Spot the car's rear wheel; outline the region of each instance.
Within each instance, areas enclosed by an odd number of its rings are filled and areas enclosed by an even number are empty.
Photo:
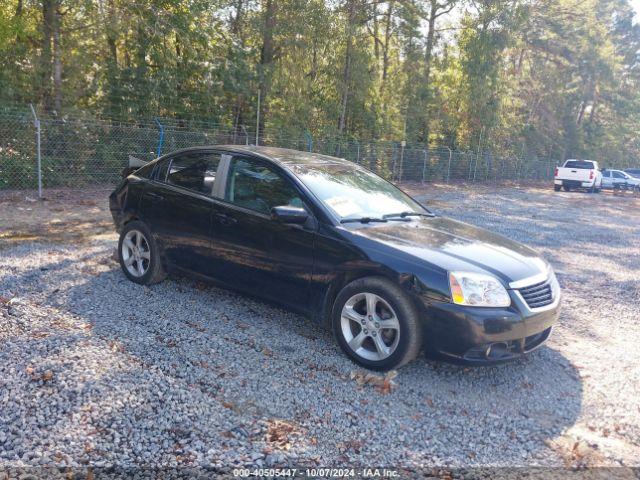
[[[333,310],[333,331],[342,350],[357,363],[367,368],[382,371],[397,368],[414,359],[419,353],[422,341],[420,321],[415,306],[411,300],[399,287],[388,280],[377,277],[369,277],[349,283],[337,296]]]
[[[561,186],[559,185],[554,185],[554,192],[555,190],[557,192],[561,190]]]
[[[137,221],[132,221],[126,225],[121,233],[118,248],[118,254],[121,267],[126,276],[132,281],[139,284],[148,285],[162,281],[166,276],[162,264],[158,247],[152,234],[148,228],[143,222]]]

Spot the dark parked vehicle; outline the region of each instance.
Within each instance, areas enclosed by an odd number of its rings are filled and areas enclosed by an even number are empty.
[[[640,168],[628,168],[630,169],[625,169],[624,172],[628,174],[637,179],[640,179]]]
[[[395,368],[413,359],[421,350],[447,360],[472,364],[495,363],[516,358],[544,344],[559,313],[560,289],[551,266],[532,249],[491,232],[433,214],[395,186],[350,161],[311,153],[265,147],[212,146],[187,149],[163,156],[127,176],[110,196],[110,207],[120,238],[118,253],[124,274],[135,283],[151,284],[174,272],[212,281],[229,288],[265,298],[302,313],[331,328],[345,353],[364,367],[380,370]]]

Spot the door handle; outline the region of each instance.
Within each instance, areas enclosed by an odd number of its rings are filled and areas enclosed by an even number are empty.
[[[164,200],[164,196],[161,195],[153,192],[147,192],[146,195],[151,199],[154,201],[159,201]]]
[[[231,225],[237,223],[237,219],[227,214],[223,213],[216,213],[214,216],[221,224],[226,225]]]

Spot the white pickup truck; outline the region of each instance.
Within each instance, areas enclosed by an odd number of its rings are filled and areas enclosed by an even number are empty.
[[[572,189],[585,189],[591,193],[599,193],[602,187],[602,174],[599,169],[597,161],[584,160],[568,159],[562,167],[556,167],[554,178],[554,190],[559,192],[562,187],[566,192]]]

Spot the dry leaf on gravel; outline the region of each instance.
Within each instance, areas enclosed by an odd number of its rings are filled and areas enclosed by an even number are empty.
[[[568,468],[583,468],[600,465],[602,464],[603,456],[597,449],[597,445],[589,445],[586,441],[573,438],[567,436],[563,436],[556,439],[546,441],[547,445],[554,451],[559,454]]]
[[[352,371],[350,375],[350,380],[355,380],[357,384],[361,386],[368,385],[374,386],[381,394],[386,394],[391,393],[392,390],[396,388],[397,384],[392,380],[398,375],[397,371],[393,370],[388,372],[383,376],[382,376],[367,372]]]
[[[267,426],[266,442],[270,445],[281,450],[289,450],[291,447],[291,443],[295,437],[300,435],[301,433],[298,427],[292,423],[282,420],[269,420]]]

